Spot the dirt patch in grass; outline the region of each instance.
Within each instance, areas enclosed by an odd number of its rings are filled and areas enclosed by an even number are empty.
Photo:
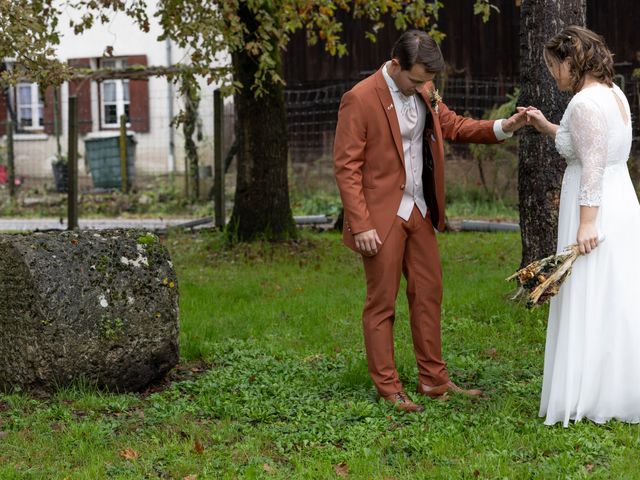
[[[179,364],[175,367],[162,379],[149,385],[145,389],[140,392],[140,397],[145,398],[152,394],[162,392],[175,383],[190,380],[194,380],[215,367],[215,364],[201,360],[194,360]]]

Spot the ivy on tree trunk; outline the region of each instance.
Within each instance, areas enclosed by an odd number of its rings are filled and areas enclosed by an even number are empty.
[[[185,179],[186,194],[192,201],[196,201],[199,197],[199,160],[197,146],[193,137],[198,124],[198,110],[200,99],[199,86],[194,82],[185,81],[183,85],[185,104],[184,110],[183,129],[185,140]]]
[[[522,237],[522,264],[526,265],[532,261],[552,254],[556,251],[558,215],[561,185],[565,162],[556,151],[553,139],[537,132],[532,128],[525,128],[520,132],[518,182],[520,222]],[[550,121],[558,124],[570,98],[569,94],[560,92],[546,67],[543,56],[544,43],[568,25],[586,25],[586,0],[522,0],[520,28],[520,67],[521,89],[519,104],[525,106],[532,105],[540,109]]]

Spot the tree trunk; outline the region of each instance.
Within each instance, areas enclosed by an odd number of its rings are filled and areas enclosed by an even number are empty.
[[[289,202],[287,167],[288,152],[286,115],[284,99],[284,89],[282,85],[271,83],[267,85],[267,91],[257,99],[252,88],[257,68],[257,61],[246,50],[233,55],[234,76],[243,86],[234,98],[237,118],[236,133],[238,140],[238,170],[234,206],[231,219],[228,227],[233,239],[241,241],[251,241],[256,239],[279,240],[295,238],[296,231]],[[255,19],[244,5],[238,13],[248,26],[255,25]],[[280,67],[280,53],[275,48],[274,57]]]
[[[186,195],[192,202],[196,202],[199,198],[199,159],[197,146],[193,138],[198,121],[198,110],[200,99],[200,93],[197,85],[191,84],[184,85],[185,93],[185,117],[183,127],[183,131],[185,139],[185,149],[186,169],[185,173],[186,179]]]
[[[558,214],[561,184],[565,163],[556,151],[554,141],[531,128],[524,128],[520,136],[518,176],[520,223],[522,235],[522,264],[525,265],[536,259],[555,253],[556,249]],[[558,124],[570,98],[569,94],[559,92],[553,79],[546,68],[543,56],[544,43],[567,25],[586,25],[586,0],[522,0],[520,28],[520,67],[521,89],[519,104],[537,106],[552,123]]]

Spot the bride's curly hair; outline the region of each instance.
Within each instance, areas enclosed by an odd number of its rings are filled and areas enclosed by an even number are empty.
[[[548,64],[551,58],[561,63],[568,57],[571,82],[573,92],[577,93],[583,86],[586,74],[590,74],[600,81],[612,88],[614,75],[613,64],[613,55],[606,45],[603,37],[588,29],[578,26],[569,26],[549,40],[544,46],[544,57]]]

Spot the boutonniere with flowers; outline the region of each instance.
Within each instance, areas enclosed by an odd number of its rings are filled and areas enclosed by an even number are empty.
[[[429,95],[431,108],[433,109],[436,114],[440,113],[439,112],[439,104],[442,100],[442,98],[439,93],[438,89],[435,89],[430,91]]]

